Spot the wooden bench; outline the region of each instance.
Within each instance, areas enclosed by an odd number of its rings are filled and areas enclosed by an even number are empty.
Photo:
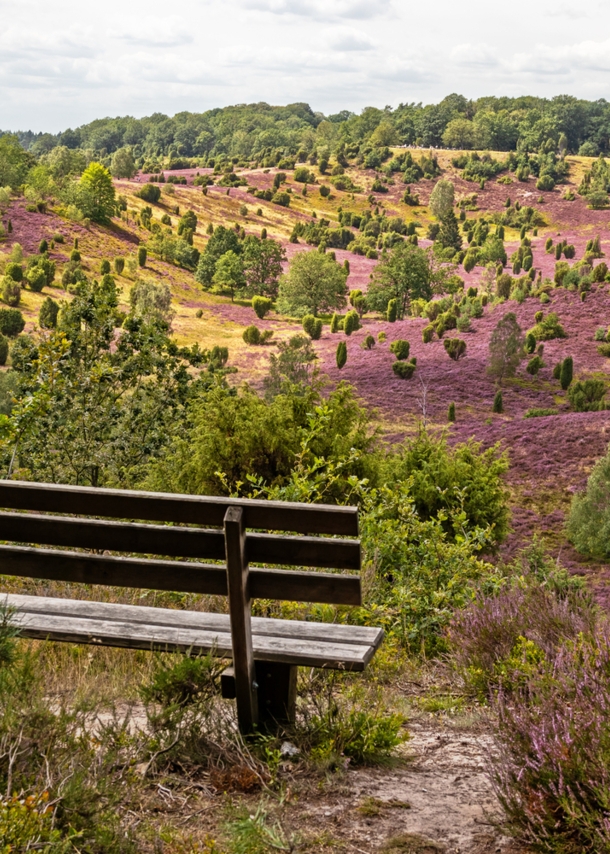
[[[251,599],[258,598],[349,605],[362,603],[359,575],[264,568],[264,565],[343,570],[360,570],[360,541],[338,537],[358,537],[357,508],[126,491],[0,480],[0,531],[0,561],[0,574],[89,584],[228,596],[229,615],[46,597],[5,594],[23,637],[154,650],[213,654],[233,660],[221,679],[223,697],[236,698],[239,727],[245,734],[268,721],[294,719],[297,666],[362,671],[382,641],[383,631],[377,628],[251,617]],[[201,559],[223,561],[217,564],[200,563]],[[260,533],[261,529],[294,534]]]

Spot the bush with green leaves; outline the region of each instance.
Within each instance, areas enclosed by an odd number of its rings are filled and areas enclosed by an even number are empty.
[[[504,410],[503,405],[503,395],[501,390],[498,390],[495,395],[493,401],[492,411],[497,414],[501,414]]]
[[[147,260],[147,251],[145,246],[139,246],[137,253],[137,262],[140,267],[145,267]]]
[[[402,379],[411,379],[415,372],[417,364],[415,357],[409,361],[395,361],[392,365],[392,369],[395,375]]]
[[[147,203],[156,204],[159,200],[161,196],[161,187],[151,183],[146,183],[134,194]]]
[[[29,288],[29,289],[36,293],[41,292],[47,283],[47,278],[45,270],[38,266],[34,266],[27,270],[25,281]]]
[[[38,321],[41,328],[46,329],[54,329],[57,324],[57,320],[59,312],[59,304],[49,297],[46,297],[41,306],[39,313]]]
[[[363,341],[362,345],[363,349],[370,350],[374,348],[375,344],[375,339],[373,335],[368,334]]]
[[[461,358],[465,356],[467,347],[466,342],[461,339],[453,338],[448,338],[443,341],[443,343],[445,350],[451,359],[457,362]]]
[[[450,424],[456,421],[456,410],[455,403],[453,402],[449,404],[448,411],[447,419]]]
[[[100,266],[100,274],[103,276],[111,273],[111,267],[109,259],[102,259]],[[74,260],[80,260],[79,258]]]
[[[273,331],[269,330],[261,331],[254,325],[249,325],[244,331],[242,337],[245,343],[252,345],[264,345],[270,340],[273,335]]]
[[[120,276],[123,273],[125,265],[125,261],[123,257],[116,257],[114,260],[114,269],[116,274]]]
[[[559,376],[561,387],[564,391],[570,387],[573,377],[573,358],[569,356],[562,361]]]
[[[9,277],[15,282],[20,283],[23,279],[23,268],[21,264],[13,262],[9,262],[5,267],[5,276]]]
[[[390,345],[390,351],[395,355],[397,360],[401,361],[409,359],[410,348],[410,344],[407,340],[399,339],[394,341]]]
[[[573,497],[566,529],[569,538],[579,552],[586,556],[607,559],[610,555],[610,447],[605,455],[596,462],[588,478],[585,491],[577,494]]]
[[[347,346],[345,341],[340,341],[337,346],[336,353],[336,363],[338,368],[341,369],[345,366],[347,359]]]
[[[605,398],[606,390],[606,383],[602,380],[590,378],[577,381],[571,384],[568,390],[568,399],[574,411],[578,412],[601,411],[608,408]]]
[[[18,305],[21,299],[21,287],[19,283],[9,276],[5,275],[2,279],[1,286],[0,295],[3,301],[8,305],[14,307]]]
[[[314,315],[310,314],[304,316],[302,323],[303,329],[312,340],[319,340],[321,337],[323,329],[323,323],[321,319],[317,318]]]
[[[537,375],[540,369],[544,366],[544,362],[542,360],[540,356],[537,355],[530,359],[526,367],[527,373],[533,376]]]
[[[15,337],[21,333],[25,326],[25,319],[21,311],[15,308],[0,308],[0,333],[8,337]]]
[[[266,297],[256,296],[252,300],[252,307],[258,318],[262,320],[269,312],[272,308],[273,304],[272,300]]]
[[[358,312],[354,309],[347,312],[344,318],[344,322],[343,327],[345,334],[349,336],[355,331],[360,330],[360,317]]]
[[[396,322],[397,318],[398,306],[398,302],[396,299],[392,299],[388,302],[386,314],[386,318],[388,322]]]
[[[5,335],[0,334],[0,365],[3,366],[5,365],[8,357],[9,351],[9,340]]]

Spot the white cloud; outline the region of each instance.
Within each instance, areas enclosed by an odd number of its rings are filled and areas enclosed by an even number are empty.
[[[333,29],[327,39],[327,44],[331,49],[342,52],[346,51],[351,52],[369,51],[375,49],[375,42],[366,34],[354,29],[341,28]]]
[[[451,52],[451,58],[459,65],[463,66],[486,67],[494,67],[500,65],[500,60],[498,54],[498,49],[486,44],[474,44],[467,43],[455,46]]]
[[[182,46],[193,42],[194,38],[192,25],[184,19],[177,16],[166,18],[148,18],[144,21],[133,21],[123,25],[122,30],[111,30],[111,35],[120,40],[133,45],[140,45],[155,48]]]
[[[359,19],[364,20],[384,16],[391,10],[392,0],[347,0],[243,0],[244,7],[251,10],[267,12],[277,15],[290,15],[301,16],[319,20],[348,19]]]

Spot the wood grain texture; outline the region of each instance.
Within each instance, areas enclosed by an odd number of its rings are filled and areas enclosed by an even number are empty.
[[[251,606],[248,560],[246,554],[246,535],[243,508],[229,507],[226,512],[224,522],[229,609],[233,655],[233,664],[238,721],[241,733],[250,733],[257,726],[259,717],[257,687],[252,643]]]
[[[0,545],[0,574],[79,583],[185,592],[227,596],[226,567],[176,561],[152,560],[95,555],[50,549]],[[361,601],[360,579],[356,576],[311,572],[254,569],[250,571],[251,596],[255,598],[281,599],[332,604],[359,605]]]
[[[228,614],[192,611],[146,606],[17,594],[4,594],[0,593],[0,603],[6,602],[8,606],[23,612],[53,615],[67,618],[73,616],[82,619],[95,619],[105,621],[127,622],[152,626],[166,626],[181,629],[201,630],[216,633],[230,633],[230,623]],[[357,644],[377,649],[383,638],[383,630],[379,628],[260,617],[253,616],[252,621],[252,636],[295,638],[306,640],[328,641],[335,645],[343,643]]]
[[[347,536],[358,536],[358,508],[329,505],[311,505],[299,503],[169,494],[33,483],[18,481],[0,481],[0,507],[12,509],[162,522],[205,525],[222,528],[227,507],[238,506],[244,508],[246,528],[293,532],[304,534],[333,534]]]
[[[61,517],[32,514],[0,512],[0,540],[56,546],[216,560],[223,560],[225,556],[224,536],[220,531]],[[248,533],[246,540],[246,548],[250,563],[360,570],[360,546],[359,541],[313,537],[291,537],[269,534]]]

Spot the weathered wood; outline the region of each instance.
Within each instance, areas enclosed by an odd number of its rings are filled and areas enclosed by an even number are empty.
[[[248,560],[246,553],[246,534],[244,522],[244,513],[242,507],[229,507],[224,518],[229,609],[230,616],[237,713],[240,730],[245,733],[251,732],[258,724],[257,688],[252,643],[251,616],[251,605]]]
[[[0,546],[0,574],[88,584],[177,591],[213,595],[228,595],[225,567],[195,563],[106,556],[18,546]],[[356,576],[322,573],[256,569],[251,569],[251,595],[255,598],[282,599],[333,604],[357,605],[361,603],[360,579]]]
[[[222,532],[202,529],[172,527],[16,513],[0,512],[0,539],[18,542],[70,547],[217,560],[225,559],[225,544]],[[249,562],[352,570],[360,568],[360,546],[358,541],[312,537],[288,537],[279,535],[250,533],[245,540]]]
[[[198,654],[212,652],[221,657],[232,659],[231,635],[227,632],[180,629],[169,626],[154,626],[114,620],[80,619],[74,616],[65,617],[17,611],[12,618],[24,637],[36,639],[113,646],[127,648]],[[301,666],[354,671],[363,671],[375,652],[373,647],[356,643],[337,643],[288,637],[252,635],[254,660],[279,662]]]
[[[109,602],[65,599],[53,597],[0,593],[0,604],[5,602],[10,607],[25,613],[60,616],[65,618],[94,619],[103,621],[140,624],[144,625],[208,631],[214,633],[230,634],[230,622],[228,614],[183,610]],[[356,644],[377,649],[383,638],[383,629],[361,626],[355,626],[273,618],[251,617],[253,639],[257,636],[327,642],[336,646],[342,643]]]
[[[23,510],[163,522],[173,522],[222,528],[226,510],[232,506],[241,506],[245,514],[245,527],[250,528],[294,532],[304,534],[331,534],[349,536],[358,536],[358,508],[329,505],[311,505],[288,502],[182,495],[59,485],[3,480],[0,484],[0,507]]]

